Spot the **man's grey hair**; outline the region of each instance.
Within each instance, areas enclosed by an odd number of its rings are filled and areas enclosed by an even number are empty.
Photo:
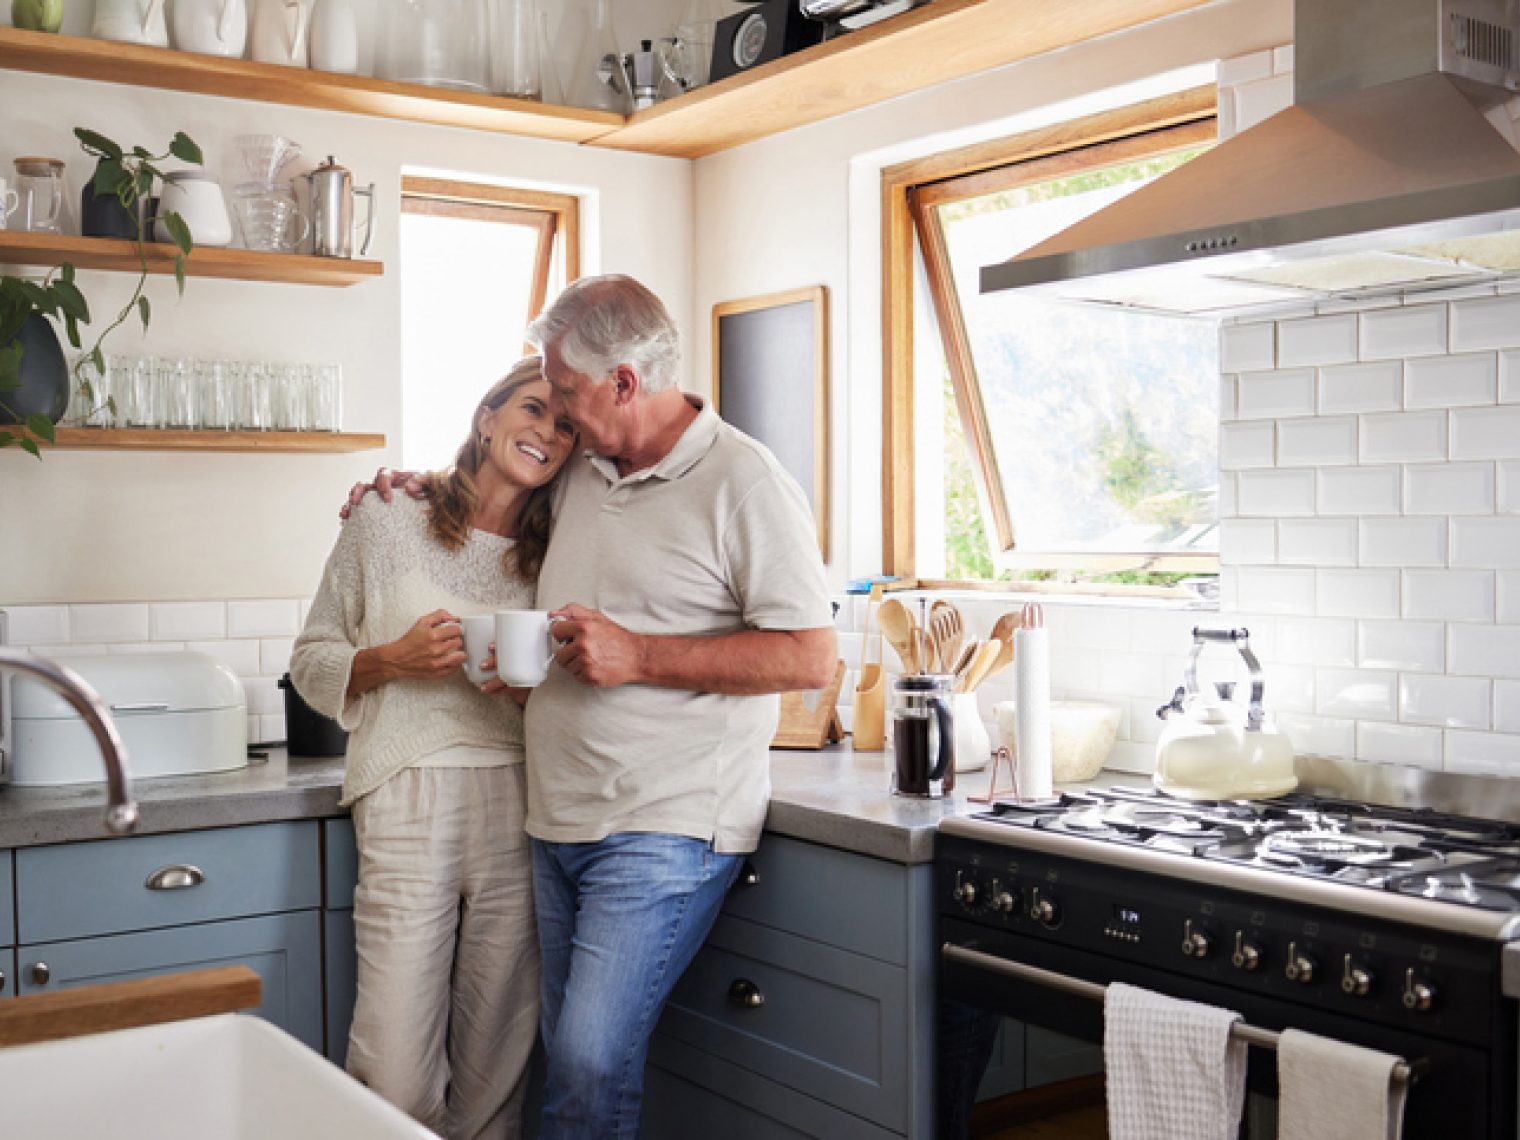
[[[680,357],[677,328],[662,302],[647,288],[631,277],[613,274],[583,278],[569,285],[529,326],[526,339],[546,353],[552,346],[567,367],[602,384],[622,364],[630,365],[638,374],[643,391],[652,393],[675,387]]]

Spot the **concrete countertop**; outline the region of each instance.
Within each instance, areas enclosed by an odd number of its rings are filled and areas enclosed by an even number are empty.
[[[985,792],[988,772],[961,773],[954,795],[938,801],[894,797],[889,793],[887,770],[882,752],[855,754],[847,743],[816,751],[773,751],[771,757],[773,790],[766,829],[785,835],[901,863],[922,863],[931,860],[935,827],[941,817],[978,809],[965,796]],[[136,835],[184,831],[272,821],[332,817],[347,814],[338,804],[344,759],[290,758],[283,748],[270,748],[268,760],[231,773],[137,780],[133,788],[142,812]],[[51,787],[0,787],[0,849],[104,838],[105,785]]]

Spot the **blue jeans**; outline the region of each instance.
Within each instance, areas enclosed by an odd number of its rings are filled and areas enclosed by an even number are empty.
[[[534,883],[541,954],[541,1027],[548,1066],[540,1140],[607,1140],[637,1137],[642,1102],[643,1072],[650,1037],[669,993],[706,938],[743,861],[743,856],[715,854],[709,842],[668,834],[624,832],[593,843],[552,843],[533,840]]]

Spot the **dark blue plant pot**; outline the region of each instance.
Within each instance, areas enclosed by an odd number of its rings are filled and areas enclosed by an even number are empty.
[[[93,191],[93,181],[84,186],[81,196],[81,232],[83,236],[117,238],[135,240],[138,232],[135,220],[131,212],[113,195],[96,195]]]
[[[26,319],[19,337],[23,350],[20,366],[20,388],[0,390],[0,424],[16,424],[24,422],[29,415],[40,413],[56,424],[67,410],[70,394],[69,369],[59,340],[50,320],[34,312]]]

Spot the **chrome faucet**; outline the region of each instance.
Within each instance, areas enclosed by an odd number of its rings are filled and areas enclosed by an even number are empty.
[[[0,674],[11,668],[34,676],[56,691],[80,714],[96,739],[107,771],[108,803],[105,824],[110,833],[120,835],[133,831],[139,819],[139,809],[132,796],[125,748],[106,705],[92,687],[73,671],[44,658],[0,646]]]

